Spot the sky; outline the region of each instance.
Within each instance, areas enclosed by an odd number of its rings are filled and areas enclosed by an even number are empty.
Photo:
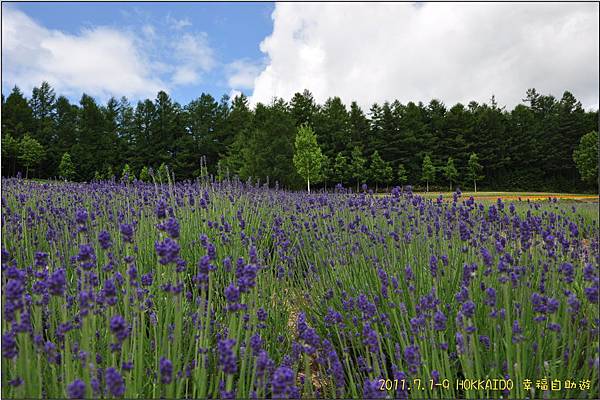
[[[435,98],[450,106],[458,102],[488,102],[493,94],[500,106],[512,107],[522,101],[527,89],[534,87],[539,92],[560,97],[565,90],[571,91],[586,109],[597,109],[599,101],[599,5],[594,3],[202,3],[27,3],[2,3],[2,90],[5,95],[17,84],[27,95],[45,79],[57,92],[77,101],[84,92],[104,102],[111,96],[126,96],[131,100],[154,98],[159,90],[166,90],[178,103],[185,104],[205,92],[218,99],[223,95],[247,94],[253,104],[272,101],[274,97],[291,98],[295,92],[309,89],[320,104],[332,96],[340,96],[344,102],[356,101],[366,110],[375,102],[394,101],[428,101]]]

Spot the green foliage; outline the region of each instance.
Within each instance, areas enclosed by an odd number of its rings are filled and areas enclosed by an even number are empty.
[[[443,168],[443,172],[444,176],[448,179],[450,186],[450,191],[452,191],[452,183],[456,181],[456,179],[458,176],[458,172],[454,164],[454,161],[452,157],[449,157],[446,164]]]
[[[389,163],[396,176],[402,164],[406,177],[398,182],[414,182],[422,178],[422,161],[427,154],[434,165],[443,166],[451,156],[458,175],[450,184],[472,187],[480,182],[490,189],[577,191],[591,189],[590,179],[582,180],[573,155],[584,134],[597,129],[598,111],[584,111],[579,101],[567,90],[558,98],[529,89],[522,103],[509,110],[499,107],[493,97],[489,102],[448,105],[436,100],[425,103],[391,101],[373,105],[364,111],[356,102],[345,105],[339,97],[332,97],[318,105],[310,91],[297,92],[288,104],[282,99],[250,108],[247,97],[240,95],[231,100],[225,95],[219,101],[205,92],[182,107],[161,90],[154,99],[144,99],[132,106],[126,98],[111,98],[103,105],[85,94],[77,104],[71,104],[66,97],[57,95],[48,83],[42,82],[27,98],[16,86],[2,103],[2,140],[7,149],[2,155],[2,170],[5,175],[25,174],[28,169],[14,149],[12,138],[19,143],[27,131],[45,149],[45,155],[36,167],[36,176],[50,179],[58,170],[62,155],[68,152],[77,168],[76,180],[91,180],[97,171],[104,178],[109,164],[119,173],[127,162],[135,172],[146,166],[169,163],[172,175],[179,180],[192,179],[203,173],[217,174],[219,165],[222,172],[262,181],[279,182],[281,187],[301,188],[303,179],[299,176],[293,162],[295,138],[298,126],[308,122],[315,132],[323,156],[321,185],[342,181],[348,183],[358,181],[381,184],[380,178],[363,170],[357,179],[352,168],[352,150],[358,146],[364,155],[377,153]],[[469,174],[468,158],[471,153],[477,153],[482,168],[475,181]],[[339,153],[346,158],[349,165],[347,174],[340,174],[335,161]]]
[[[145,182],[150,182],[151,178],[149,172],[149,170],[147,166],[144,166],[140,172],[139,176],[139,180]]]
[[[124,181],[131,182],[133,182],[134,181],[136,177],[128,163],[126,163],[124,167],[122,172],[121,177]]]
[[[573,159],[576,165],[582,180],[594,184],[598,184],[598,131],[592,131],[582,137],[579,144],[573,153]]]
[[[164,163],[162,163],[159,168],[157,172],[157,176],[158,182],[164,184],[168,183],[170,179],[169,170],[168,166]]]
[[[435,180],[436,170],[434,165],[433,164],[429,155],[425,155],[423,159],[422,168],[422,176],[421,180],[426,182],[426,189],[428,193],[429,187],[429,182],[431,182]]]
[[[371,180],[377,185],[382,184],[387,185],[392,182],[393,176],[393,170],[390,164],[381,158],[377,149],[371,156],[371,161],[368,173]]]
[[[344,184],[350,181],[352,177],[350,172],[350,168],[348,163],[348,159],[340,151],[336,156],[334,163],[334,175],[336,183]]]
[[[26,167],[27,171],[26,176],[27,178],[29,169],[36,166],[40,164],[44,156],[45,151],[42,145],[36,140],[32,138],[29,134],[25,134],[25,136],[21,140],[19,144],[19,153],[18,158],[22,164]]]
[[[483,167],[479,162],[479,159],[476,153],[471,153],[468,162],[468,178],[472,181],[474,186],[474,190],[477,191],[477,181],[482,180],[484,177],[483,173],[482,175]]]
[[[112,166],[108,165],[107,165],[103,174],[100,175],[102,179],[107,180],[112,180],[114,177],[115,175]]]
[[[367,171],[366,168],[366,164],[367,160],[363,156],[362,149],[357,146],[353,148],[351,155],[351,160],[349,168],[350,176],[355,180],[358,190],[359,183],[366,181],[366,175]]]
[[[15,138],[9,133],[5,133],[2,138],[2,163],[5,169],[9,174],[14,173],[15,165],[17,159],[19,155],[20,148],[19,147],[19,141]]]
[[[71,159],[70,153],[64,153],[62,157],[59,165],[58,172],[60,177],[66,180],[72,180],[75,176],[75,167]]]
[[[398,182],[402,185],[406,184],[408,181],[408,177],[407,172],[403,164],[401,163],[400,163],[397,168],[397,174]]]
[[[294,165],[299,175],[303,177],[307,182],[308,191],[310,192],[310,182],[312,181],[316,183],[322,178],[321,172],[323,160],[323,155],[317,141],[316,135],[311,127],[306,124],[302,124],[298,129],[295,141],[295,152],[293,158]]]

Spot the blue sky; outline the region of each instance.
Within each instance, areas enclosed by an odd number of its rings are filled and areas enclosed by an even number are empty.
[[[179,78],[172,78],[178,73],[169,68],[157,68],[145,75],[147,79],[158,78],[173,97],[184,104],[204,92],[208,92],[218,99],[224,94],[229,94],[234,90],[248,93],[251,88],[247,82],[237,82],[237,87],[232,87],[229,81],[246,73],[253,77],[265,61],[265,56],[259,49],[259,43],[273,31],[271,16],[274,7],[273,3],[124,3],[3,3],[3,23],[17,13],[21,13],[48,32],[73,38],[81,37],[84,31],[104,29],[135,38],[135,47],[143,53],[147,63],[163,63],[175,66],[181,63],[189,64],[189,69],[179,74]],[[64,88],[68,97],[78,99],[77,86],[81,86],[99,97],[127,95],[110,91],[94,90],[94,85],[69,84],[69,75],[41,67],[53,79],[59,93]],[[15,59],[4,54],[2,89],[5,95],[16,83],[28,90],[34,81],[13,70]],[[173,45],[185,43],[189,46],[201,45],[200,57],[174,57]],[[135,88],[128,95],[134,98],[144,96],[146,91]],[[21,21],[17,31],[24,31],[28,24]],[[29,61],[25,58],[16,68],[23,69]],[[29,42],[23,41],[22,46],[30,46]],[[180,51],[186,53],[185,47]],[[193,58],[209,58],[203,60]]]
[[[347,104],[354,100],[366,110],[375,102],[398,100],[402,102],[440,100],[450,107],[456,103],[488,102],[493,94],[500,106],[512,107],[522,101],[528,88],[560,98],[567,89],[588,109],[598,109],[599,65],[599,5],[591,3],[380,3],[317,3],[297,2],[275,3],[20,3],[2,3],[2,86],[4,94],[16,84],[27,94],[45,79],[60,93],[78,102],[83,91],[103,102],[111,96],[126,96],[132,101],[155,97],[158,90],[165,90],[182,105],[206,92],[218,99],[224,94],[246,93],[252,104],[271,101],[275,96],[288,100],[297,92],[309,89],[318,103],[337,95]]]

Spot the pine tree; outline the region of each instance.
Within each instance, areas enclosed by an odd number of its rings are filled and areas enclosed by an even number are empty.
[[[6,133],[2,138],[2,163],[6,162],[5,168],[8,167],[8,174],[15,173],[15,164],[20,152],[19,143],[20,143],[16,138],[12,137],[10,133]]]
[[[75,167],[73,163],[69,154],[65,152],[62,157],[59,166],[58,170],[58,174],[62,179],[67,180],[72,180],[75,175]]]
[[[295,142],[295,152],[293,157],[293,161],[297,171],[307,182],[308,193],[310,190],[310,184],[311,180],[316,183],[322,177],[321,172],[323,159],[323,155],[317,141],[316,136],[312,128],[306,124],[302,124],[298,129]]]
[[[425,155],[422,166],[422,180],[426,182],[426,190],[428,193],[429,189],[429,183],[430,181],[434,181],[435,177],[436,170],[434,165],[433,164],[429,155]]]

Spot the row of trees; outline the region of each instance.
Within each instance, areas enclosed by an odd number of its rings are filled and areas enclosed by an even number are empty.
[[[384,161],[376,149],[372,154],[368,165],[359,147],[355,147],[352,152],[350,162],[341,152],[337,155],[333,165],[328,162],[327,157],[322,152],[317,140],[317,136],[310,126],[303,124],[298,129],[295,141],[295,150],[293,161],[298,173],[307,183],[307,189],[310,193],[311,182],[315,183],[326,180],[328,176],[336,176],[339,183],[355,182],[358,190],[360,184],[368,181],[374,183],[376,191],[379,185],[389,185],[396,180],[399,184],[404,185],[408,180],[406,170],[403,164],[399,163],[396,177],[390,162]],[[449,190],[453,191],[453,183],[456,183],[459,175],[452,157],[448,157],[446,165],[438,168],[433,163],[428,153],[423,160],[421,181],[425,182],[427,191],[429,191],[429,182],[435,181],[438,169],[449,182]],[[468,159],[468,178],[473,184],[474,190],[477,191],[476,183],[485,177],[481,174],[483,167],[480,163],[477,155],[473,152]]]
[[[309,91],[298,93],[288,102],[278,99],[251,108],[245,95],[230,99],[225,95],[219,102],[206,93],[182,107],[161,90],[154,100],[139,101],[134,107],[126,98],[110,98],[104,106],[84,94],[78,104],[72,104],[65,96],[57,96],[51,86],[44,82],[27,98],[16,86],[7,98],[2,97],[2,175],[21,174],[43,178],[65,176],[59,168],[66,153],[73,167],[72,179],[81,180],[120,175],[127,164],[132,177],[166,163],[177,179],[189,179],[200,175],[204,166],[210,174],[250,177],[292,188],[303,187],[303,180],[294,162],[295,142],[298,128],[305,125],[313,130],[323,157],[319,186],[332,186],[338,183],[352,184],[360,180],[373,185],[410,184],[474,186],[469,161],[475,153],[482,168],[480,185],[490,189],[521,190],[554,190],[573,191],[593,188],[595,180],[582,181],[572,154],[584,135],[597,129],[598,111],[585,111],[571,93],[565,92],[560,99],[528,90],[523,102],[510,110],[498,107],[493,97],[490,104],[457,104],[449,108],[439,101],[403,104],[397,101],[375,104],[366,112],[353,101],[348,107],[336,96],[318,105]],[[426,175],[423,167],[427,160],[433,166]],[[32,140],[40,145],[42,151],[32,151]]]

